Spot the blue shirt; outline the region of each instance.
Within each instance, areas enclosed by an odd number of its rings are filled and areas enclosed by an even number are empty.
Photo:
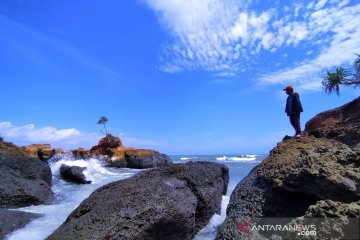
[[[288,96],[287,101],[286,108],[286,112],[289,114],[293,113],[292,112],[293,99],[294,95],[292,94]]]

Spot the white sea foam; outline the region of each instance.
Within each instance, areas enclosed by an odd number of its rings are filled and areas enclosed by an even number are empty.
[[[182,157],[179,159],[185,161],[190,160],[194,160],[198,158],[196,157]]]
[[[225,195],[227,196],[222,196],[221,212],[220,216],[219,214],[214,214],[207,225],[203,228],[201,230],[195,237],[194,240],[204,240],[215,239],[218,231],[218,229],[224,221],[226,217],[226,209],[228,205],[230,200],[230,195]]]
[[[85,174],[86,179],[92,181],[92,183],[97,183],[101,182],[105,179],[112,175],[116,175],[116,173],[112,172],[103,166],[103,163],[97,159],[93,158],[89,158],[91,159],[83,160],[85,159],[76,160],[62,159],[54,163],[50,164],[51,170],[52,170],[53,176],[60,176],[60,168],[62,164],[65,164],[69,166],[74,166],[83,167],[85,168],[83,172],[84,176]]]
[[[256,160],[256,156],[258,155],[245,155],[241,156],[237,157],[238,156],[230,157],[225,156],[221,157],[220,157],[215,158],[219,161],[238,161],[245,162],[252,161]]]
[[[50,161],[50,165],[53,175],[53,184],[52,189],[57,200],[51,205],[45,205],[33,206],[17,209],[23,211],[42,214],[43,216],[32,221],[23,228],[16,231],[6,236],[5,240],[16,240],[21,239],[34,240],[45,239],[61,225],[72,211],[96,189],[108,183],[131,176],[140,170],[129,169],[107,168],[101,160],[96,159],[80,160],[75,160],[70,155],[58,156]],[[241,172],[238,172],[239,167],[234,168],[236,172],[231,176],[227,195],[223,197],[221,215],[215,214],[211,219],[208,225],[201,230],[194,240],[204,240],[215,239],[217,230],[224,220],[226,213],[226,208],[229,202],[231,192],[239,181],[241,180],[240,173],[243,173],[245,166],[257,163],[255,159],[259,156],[261,161],[261,155],[238,155],[238,156],[229,155],[220,157],[216,160],[221,161],[230,166],[241,166]],[[61,164],[66,164],[70,166],[75,166],[86,167],[84,174],[88,180],[92,180],[92,184],[74,184],[62,180],[59,171]],[[203,160],[202,156],[185,156],[177,159],[184,160]]]
[[[53,184],[52,189],[57,200],[51,205],[42,205],[26,207],[18,209],[17,210],[41,214],[43,216],[32,221],[23,228],[16,231],[6,236],[5,240],[16,240],[20,239],[33,240],[45,239],[61,225],[72,211],[96,189],[108,183],[134,175],[134,174],[140,170],[127,169],[106,168],[100,160],[94,158],[86,160],[73,160],[70,158],[65,156],[49,163],[53,176]],[[87,180],[91,180],[92,184],[76,184],[65,181],[61,179],[59,170],[62,163],[71,166],[87,167],[83,172]]]

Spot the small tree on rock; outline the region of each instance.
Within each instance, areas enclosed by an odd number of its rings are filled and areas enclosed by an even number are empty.
[[[98,119],[98,124],[102,124],[103,125],[105,130],[105,134],[108,135],[108,133],[106,127],[106,123],[108,122],[108,118],[107,120],[106,116],[101,116],[99,120]]]

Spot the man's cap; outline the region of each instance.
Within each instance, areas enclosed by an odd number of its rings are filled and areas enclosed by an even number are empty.
[[[284,89],[283,90],[285,91],[290,90],[294,90],[294,87],[290,85],[289,85]]]

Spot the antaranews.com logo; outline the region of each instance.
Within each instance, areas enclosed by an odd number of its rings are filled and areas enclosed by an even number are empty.
[[[279,236],[283,239],[335,239],[358,240],[360,239],[360,218],[353,218],[347,217],[345,218],[301,218],[297,219],[287,218],[261,218],[250,220],[252,219],[237,218],[235,219],[236,227],[235,231],[242,235],[242,237],[248,236],[249,239],[256,237],[259,235],[268,238]]]
[[[311,225],[289,224],[282,225],[278,224],[275,225],[271,224],[253,224],[246,222],[235,228],[239,231],[249,235],[251,234],[251,232],[255,231],[259,232],[260,231],[275,232],[279,233],[280,232],[295,232],[298,234],[296,235],[305,236],[316,236],[316,227],[315,225]]]

